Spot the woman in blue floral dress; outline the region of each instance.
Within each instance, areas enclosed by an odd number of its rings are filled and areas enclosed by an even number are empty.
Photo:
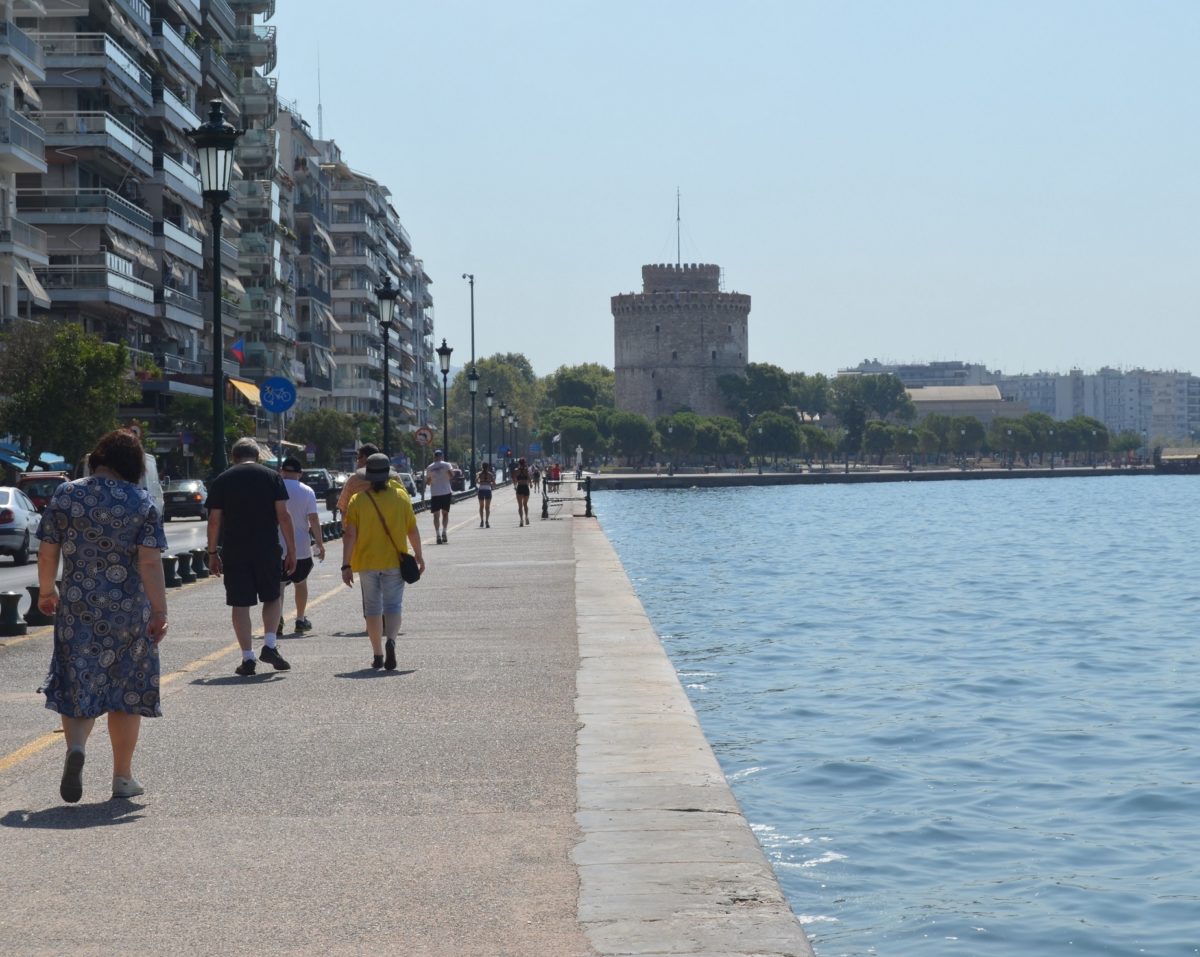
[[[63,799],[71,804],[80,800],[86,743],[97,717],[106,713],[113,755],[113,798],[129,798],[145,792],[133,777],[131,765],[142,718],[160,716],[158,645],[167,630],[166,591],[160,553],[167,545],[157,509],[149,494],[136,486],[144,470],[143,447],[131,432],[120,430],[106,434],[88,457],[91,476],[61,485],[46,508],[39,529],[39,609],[55,616],[53,655],[45,687],[46,706],[60,713],[68,750],[59,791]],[[62,594],[58,594],[55,579],[61,553],[63,561]]]

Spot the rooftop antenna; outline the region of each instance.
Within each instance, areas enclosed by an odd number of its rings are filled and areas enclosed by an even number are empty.
[[[318,46],[317,57],[318,104],[317,111],[317,136],[318,140],[323,140],[323,111],[321,85],[321,70],[320,51]]]
[[[677,231],[677,268],[681,268],[681,254],[680,231],[680,191],[677,186]]]

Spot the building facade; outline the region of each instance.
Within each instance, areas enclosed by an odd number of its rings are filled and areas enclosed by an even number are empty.
[[[684,409],[703,415],[729,414],[717,380],[724,374],[744,375],[748,359],[748,318],[751,306],[750,295],[722,291],[720,266],[711,264],[662,264],[642,266],[643,291],[611,297],[615,346],[615,402],[617,409],[643,414],[652,420]]]

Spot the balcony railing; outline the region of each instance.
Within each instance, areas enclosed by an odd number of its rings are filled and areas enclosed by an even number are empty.
[[[45,134],[40,126],[18,112],[5,107],[0,107],[0,141],[24,150],[40,161],[44,159],[45,143]]]
[[[162,171],[170,178],[176,181],[177,185],[173,184],[177,191],[181,191],[198,206],[202,201],[201,186],[199,177],[193,169],[167,154],[160,154],[155,157],[154,169]]]
[[[226,0],[202,0],[201,7],[206,19],[212,19],[217,21],[231,33],[236,29],[236,18],[234,12]]]
[[[106,33],[38,33],[33,36],[41,44],[48,64],[66,67],[81,65],[69,61],[103,59],[114,66],[132,85],[149,95],[152,90],[152,79],[149,73],[143,69]]]
[[[17,207],[19,211],[40,214],[109,214],[119,217],[149,233],[153,234],[153,218],[148,212],[107,189],[80,189],[17,190]]]
[[[165,304],[173,306],[198,316],[202,315],[202,304],[198,299],[180,291],[169,287],[164,287],[157,299]]]
[[[168,220],[154,223],[154,235],[163,237],[176,243],[198,256],[203,255],[203,243],[201,239],[191,234]]]
[[[11,21],[0,21],[0,56],[7,55],[5,46],[16,51],[35,67],[39,70],[44,70],[44,56],[41,46],[28,34]]]
[[[238,87],[238,80],[231,66],[223,56],[209,46],[202,53],[202,67],[205,73],[211,74],[224,89],[230,92],[236,91]]]
[[[328,306],[332,306],[332,298],[329,292],[321,286],[313,284],[311,285],[300,286],[297,290],[297,296],[304,298],[311,298]]]
[[[152,22],[153,35],[155,40],[163,40],[161,45],[168,56],[186,69],[190,69],[193,75],[198,76],[201,69],[201,59],[199,53],[187,44],[186,40],[182,37],[172,24],[157,19]],[[160,45],[155,43],[156,48]]]
[[[153,91],[155,110],[155,114],[164,114],[164,118],[171,120],[180,129],[184,131],[191,131],[202,124],[200,118],[194,110],[168,88],[156,86]]]
[[[117,5],[124,9],[128,13],[149,27],[151,23],[151,12],[149,3],[144,0],[117,0]]]
[[[107,290],[120,293],[151,305],[154,301],[154,288],[149,284],[103,265],[53,265],[38,268],[38,273],[52,297],[68,290]]]
[[[332,338],[328,331],[321,329],[312,329],[310,330],[300,330],[298,337],[298,341],[302,343],[307,343],[328,348],[332,345]]]
[[[276,64],[277,49],[276,44],[276,30],[275,26],[253,25],[242,25],[237,28],[236,36],[230,50],[230,59],[249,60],[252,65],[262,67],[264,73],[273,72]]]
[[[36,114],[46,137],[54,145],[84,145],[102,148],[109,138],[130,154],[152,166],[154,158],[153,146],[149,141],[126,126],[110,114],[101,112],[47,111]]]
[[[47,255],[47,234],[42,230],[25,223],[18,219],[14,218],[9,221],[7,227],[0,227],[0,244],[11,244],[22,247],[44,257]]]

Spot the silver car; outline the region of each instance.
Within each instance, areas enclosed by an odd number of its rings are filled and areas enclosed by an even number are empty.
[[[27,564],[30,554],[38,551],[39,541],[36,535],[41,517],[30,498],[17,488],[0,486],[0,555],[13,556],[15,566]]]
[[[417,486],[413,474],[409,472],[398,472],[397,474],[405,488],[411,499],[417,499]]]

